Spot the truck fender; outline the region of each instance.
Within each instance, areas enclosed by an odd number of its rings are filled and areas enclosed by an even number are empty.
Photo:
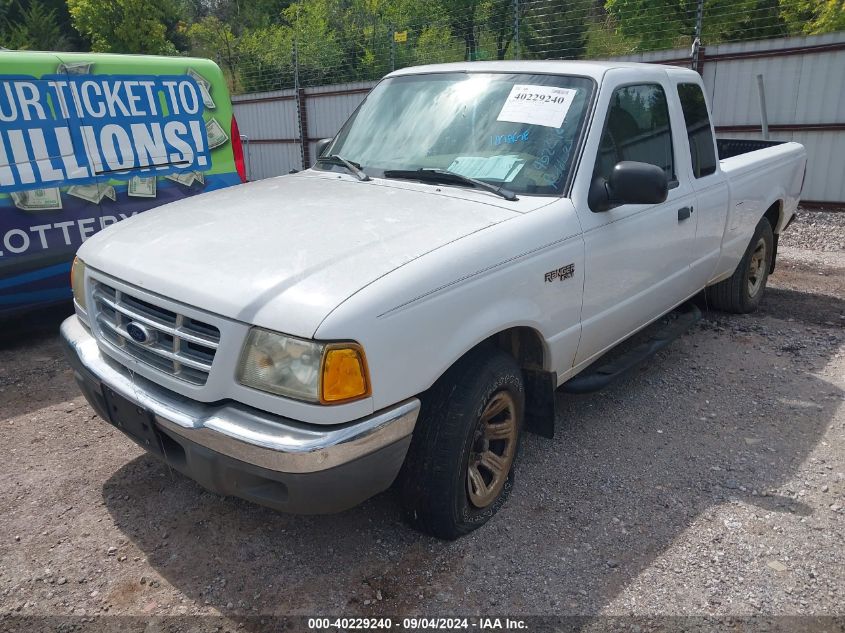
[[[450,343],[445,348],[463,350],[443,366],[440,376],[465,355],[480,345],[490,343],[512,354],[522,368],[526,392],[525,429],[544,437],[553,438],[556,415],[556,402],[557,374],[554,370],[548,341],[539,328],[539,323],[516,320],[527,314],[535,314],[539,307],[533,303],[511,299],[488,307],[462,323],[452,334]],[[503,345],[498,335],[514,330],[533,332],[542,349],[542,358],[539,363],[534,359],[530,359],[512,346]],[[472,340],[471,344],[458,345],[457,340]],[[478,338],[478,332],[488,333],[482,338]]]

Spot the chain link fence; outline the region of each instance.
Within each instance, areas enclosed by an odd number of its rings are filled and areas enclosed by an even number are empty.
[[[282,23],[252,31],[240,37],[222,33],[216,59],[229,78],[235,94],[324,85],[377,79],[397,68],[420,64],[472,60],[555,59],[597,59],[672,48],[688,48],[690,65],[694,67],[700,46],[824,32],[845,28],[845,19],[839,1],[821,0],[455,0],[446,2],[303,0],[284,9]]]
[[[304,0],[283,10],[284,23],[220,42],[217,60],[229,78],[251,178],[265,178],[312,165],[318,139],[332,137],[378,79],[394,69],[423,64],[471,60],[616,59],[687,66],[700,72],[710,99],[717,134],[727,138],[771,138],[801,142],[808,149],[808,174],[803,198],[817,205],[845,206],[845,182],[841,177],[841,158],[845,153],[845,101],[841,97],[845,79],[845,13],[841,0],[452,0],[445,4],[403,0]]]

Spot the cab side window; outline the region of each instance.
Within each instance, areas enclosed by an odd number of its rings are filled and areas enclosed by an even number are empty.
[[[690,83],[682,83],[677,86],[678,93],[684,117],[690,149],[694,178],[700,178],[714,173],[716,169],[716,156],[713,135],[704,95],[699,85]]]
[[[622,161],[636,161],[656,165],[665,171],[671,187],[676,181],[669,112],[666,95],[662,87],[656,84],[641,84],[617,88],[611,98],[608,115],[602,135],[593,177],[609,178],[615,164]]]

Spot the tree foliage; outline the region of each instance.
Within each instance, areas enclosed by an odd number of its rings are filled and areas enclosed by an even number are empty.
[[[37,0],[33,0],[26,6],[18,2],[7,9],[7,15],[0,25],[0,38],[8,48],[27,50],[66,50],[72,47],[73,43],[70,37],[63,33],[59,16],[56,7],[51,7]],[[14,18],[10,17],[13,9],[15,13]]]
[[[697,14],[697,0],[606,0],[606,9],[616,20],[623,35],[639,42],[639,50],[655,50],[686,45],[695,33]],[[733,28],[747,16],[752,15],[757,0],[705,0],[703,4],[703,23],[702,40],[711,43],[722,41],[722,34]]]
[[[689,46],[695,33],[697,0],[459,0],[199,0],[0,0],[0,46],[19,49],[86,50],[124,53],[187,54],[211,58],[221,66],[235,91],[256,91],[303,85],[377,78],[394,68],[415,64],[467,60],[524,58],[573,59],[619,55],[638,51]],[[845,0],[704,0],[702,42],[707,45],[723,42],[845,30]]]
[[[90,41],[92,52],[141,53],[165,55],[177,54],[186,43],[181,36],[183,8],[176,0],[67,0],[67,5],[75,28]]]
[[[845,0],[703,0],[702,41],[707,44],[800,34],[816,34],[845,29]],[[636,41],[638,50],[654,50],[688,44],[694,32],[697,14],[697,0],[607,0],[605,6],[607,11],[616,21],[623,36]]]
[[[75,50],[86,46],[85,41],[76,30],[72,28],[67,6],[65,0],[0,0],[0,45],[10,49],[33,50]]]
[[[791,32],[800,33],[808,35],[836,31],[845,30],[845,0],[780,0],[780,7],[783,17]]]

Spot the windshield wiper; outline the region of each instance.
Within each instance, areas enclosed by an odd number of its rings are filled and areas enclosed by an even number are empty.
[[[360,165],[344,158],[336,154],[318,157],[316,163],[321,163],[321,162],[344,166],[361,181],[369,181],[370,177],[362,170]]]
[[[472,186],[498,195],[509,201],[519,200],[514,192],[506,188],[488,183],[484,181],[465,176],[448,170],[429,168],[421,168],[416,170],[384,170],[384,178],[408,179],[434,182],[464,184]]]

